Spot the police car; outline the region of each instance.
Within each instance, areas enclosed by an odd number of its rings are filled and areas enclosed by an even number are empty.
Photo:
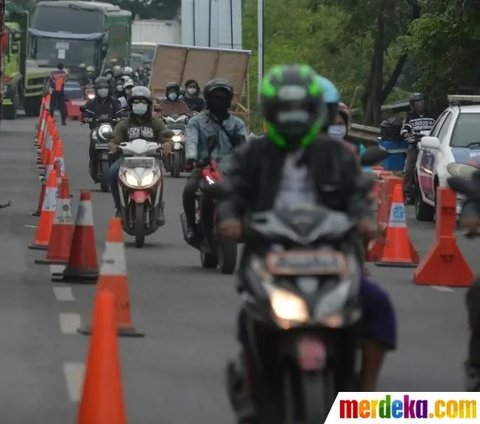
[[[449,163],[461,163],[480,168],[480,96],[449,96],[450,103],[458,103],[449,107],[440,115],[429,135],[422,138],[419,144],[420,149],[417,161],[415,177],[416,181],[415,212],[418,221],[432,221],[435,215],[436,197],[436,187],[447,187],[447,179],[450,175],[447,169]],[[475,105],[458,105],[463,102],[468,101],[478,103]],[[456,213],[460,211],[459,205]]]

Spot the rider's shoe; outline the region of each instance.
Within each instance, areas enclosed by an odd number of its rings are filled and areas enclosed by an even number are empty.
[[[242,364],[242,359],[240,355],[235,361],[230,361],[227,365],[226,373],[227,385],[227,389],[232,406],[235,411],[237,418],[239,424],[249,424],[255,422],[256,414],[255,406],[252,398],[245,385],[245,378],[244,367]]]

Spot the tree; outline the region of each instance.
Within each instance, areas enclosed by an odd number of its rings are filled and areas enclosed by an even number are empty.
[[[315,8],[319,4],[337,5],[349,11],[351,18],[349,28],[349,37],[353,38],[362,37],[373,37],[373,44],[370,52],[361,52],[370,56],[370,66],[363,89],[362,104],[366,124],[378,125],[381,121],[381,107],[394,88],[400,76],[407,59],[407,53],[400,51],[397,41],[399,36],[406,33],[410,23],[419,17],[421,9],[418,0],[311,0],[311,7]],[[394,67],[386,72],[385,65],[386,57],[392,54],[396,55]]]
[[[412,23],[410,29],[410,36],[406,38],[406,45],[416,63],[420,77],[416,88],[425,92],[429,95],[433,108],[439,111],[447,104],[446,95],[450,93],[470,93],[479,94],[480,80],[480,75],[478,71],[480,67],[480,29],[478,24],[480,20],[480,4],[476,1],[454,0],[423,0],[422,5],[424,12],[421,18]]]

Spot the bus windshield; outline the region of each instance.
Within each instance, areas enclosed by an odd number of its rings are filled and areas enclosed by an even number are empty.
[[[81,63],[91,64],[95,64],[96,45],[96,41],[76,40],[64,40],[44,38],[40,38],[36,40],[36,59],[39,66],[56,66],[60,61],[67,66],[77,66]]]
[[[102,10],[88,10],[70,5],[69,7],[52,7],[39,5],[36,10],[32,19],[32,27],[41,31],[54,32],[62,31],[79,34],[102,33],[105,31],[104,26],[104,18]]]

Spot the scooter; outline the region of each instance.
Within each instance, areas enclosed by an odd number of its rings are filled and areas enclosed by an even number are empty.
[[[215,188],[211,186],[218,185],[222,180],[222,175],[217,162],[212,160],[209,164],[202,169],[202,177],[199,190],[196,195],[197,208],[196,225],[198,232],[194,240],[188,240],[187,235],[188,226],[185,214],[181,214],[181,223],[185,241],[190,245],[200,251],[200,257],[201,263],[204,268],[217,268],[224,274],[231,274],[236,270],[238,246],[236,242],[220,238],[216,229],[216,205]]]
[[[179,178],[182,171],[185,171],[186,160],[185,159],[185,135],[186,127],[190,116],[184,115],[178,116],[168,116],[163,118],[167,128],[173,131],[174,135],[172,138],[173,144],[173,150],[165,162],[166,172],[170,172],[172,177]]]
[[[126,233],[135,237],[135,245],[139,248],[144,247],[145,236],[153,233],[161,226],[165,224],[163,216],[163,202],[161,198],[163,180],[162,175],[162,168],[160,163],[161,149],[157,143],[140,139],[136,139],[130,142],[124,142],[119,145],[119,151],[123,153],[124,159],[119,171],[118,188],[120,195],[121,206],[120,211],[123,228]]]
[[[352,389],[355,383],[358,330],[362,315],[360,288],[362,265],[355,247],[356,240],[355,224],[343,213],[333,211],[318,205],[301,205],[274,211],[253,214],[246,228],[246,238],[251,239],[251,251],[246,254],[239,273],[242,293],[245,335],[242,348],[249,360],[243,365],[247,370],[253,412],[250,423],[315,424],[324,423],[338,392]],[[233,407],[238,412],[237,378],[231,363],[227,369],[227,387]]]
[[[102,115],[95,119],[96,125],[90,133],[90,142],[94,147],[95,150],[94,159],[89,168],[89,172],[91,177],[95,183],[99,183],[101,188],[102,192],[109,192],[108,171],[110,163],[109,158],[109,152],[108,143],[113,134],[113,122],[108,115]]]

